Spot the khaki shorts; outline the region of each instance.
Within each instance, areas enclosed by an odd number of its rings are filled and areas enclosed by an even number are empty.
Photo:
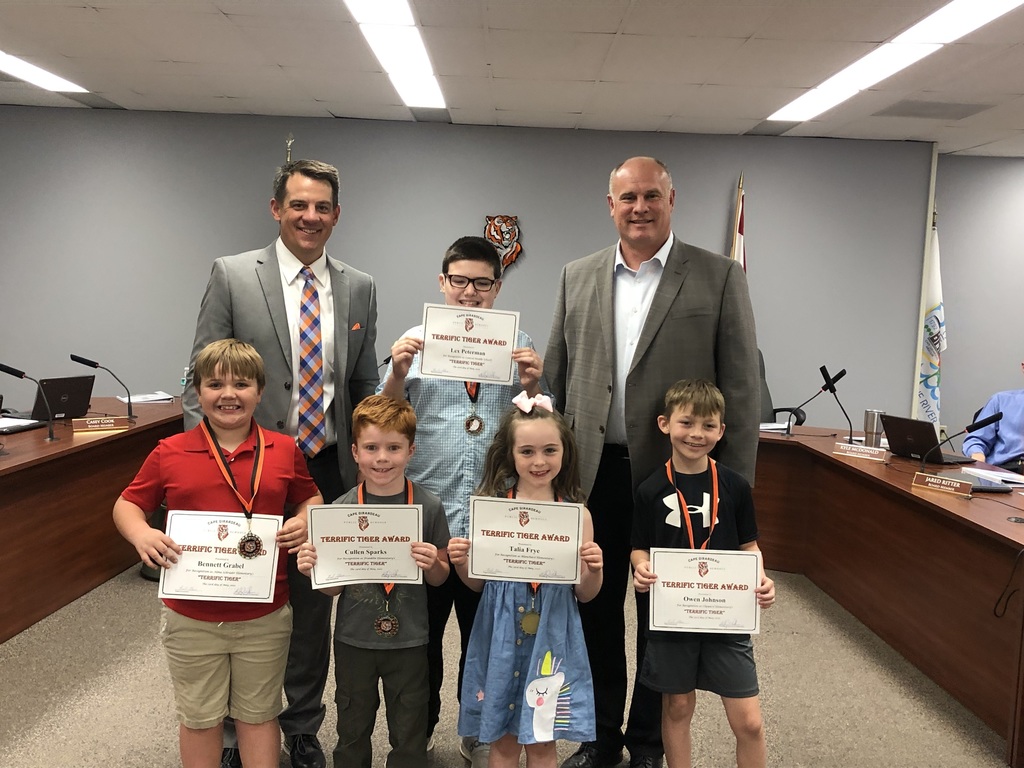
[[[194,620],[163,607],[160,632],[173,684],[179,722],[191,729],[206,729],[216,726],[228,715],[244,723],[259,724],[274,719],[282,710],[282,689],[292,624],[291,606],[287,604],[271,614],[253,620],[220,623]]]

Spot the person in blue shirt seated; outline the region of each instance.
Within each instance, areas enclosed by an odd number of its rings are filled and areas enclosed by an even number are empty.
[[[992,396],[988,402],[978,414],[975,420],[980,420],[999,412],[1003,413],[1002,419],[967,436],[963,443],[963,452],[966,456],[1019,473],[1024,474],[1024,388],[999,392]],[[1020,366],[1024,373],[1024,361]]]

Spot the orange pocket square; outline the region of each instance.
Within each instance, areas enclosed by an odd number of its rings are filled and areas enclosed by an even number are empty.
[[[356,331],[361,329],[362,328],[361,323],[357,321],[352,327],[350,330],[352,331]]]

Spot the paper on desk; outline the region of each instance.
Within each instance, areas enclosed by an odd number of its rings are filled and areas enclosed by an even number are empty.
[[[174,396],[162,391],[156,391],[155,393],[147,394],[131,395],[132,404],[147,403],[154,403],[173,402]],[[127,396],[117,396],[118,400],[124,403],[128,402]]]
[[[972,475],[1013,486],[1024,486],[1024,476],[1004,470],[990,470],[967,466],[961,467],[961,469],[964,473]]]
[[[24,426],[35,424],[38,421],[31,419],[25,419],[9,417],[0,417],[0,429]]]
[[[759,428],[760,431],[773,432],[785,432],[787,429],[787,423],[760,423]]]

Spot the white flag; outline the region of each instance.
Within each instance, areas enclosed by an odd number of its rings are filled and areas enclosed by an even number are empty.
[[[941,353],[947,348],[946,330],[941,283],[939,246],[937,228],[933,227],[923,270],[924,312],[922,320],[923,328],[922,344],[920,354],[916,404],[919,418],[924,418],[939,425],[940,401]]]

